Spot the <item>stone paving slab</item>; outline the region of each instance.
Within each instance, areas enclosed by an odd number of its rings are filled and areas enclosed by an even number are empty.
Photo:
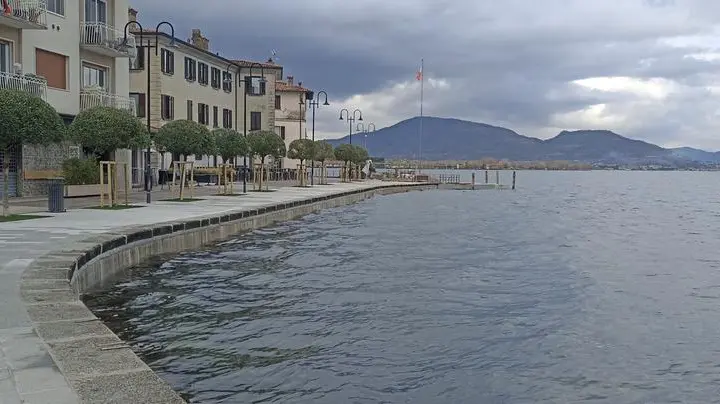
[[[0,223],[0,403],[48,403],[59,404],[94,403],[183,403],[182,399],[84,306],[70,290],[68,278],[73,270],[101,253],[141,239],[242,218],[252,214],[259,214],[293,206],[311,200],[383,186],[408,185],[368,181],[363,183],[339,184],[309,188],[286,187],[273,192],[253,192],[237,197],[202,195],[203,200],[192,202],[158,202],[136,209],[106,211],[87,209],[77,209],[40,219]]]

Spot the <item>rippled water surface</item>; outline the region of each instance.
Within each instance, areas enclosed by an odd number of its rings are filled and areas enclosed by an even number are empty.
[[[720,401],[720,173],[564,172],[520,172],[518,191],[443,191],[415,192],[378,198],[265,229],[199,251],[165,258],[135,269],[113,289],[87,298],[92,309],[164,378],[193,403],[555,403],[596,402],[613,403],[707,403]]]

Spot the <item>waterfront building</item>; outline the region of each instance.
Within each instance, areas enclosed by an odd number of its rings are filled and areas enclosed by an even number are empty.
[[[212,51],[209,39],[203,35],[200,29],[193,29],[189,39],[182,40],[171,35],[171,31],[167,26],[156,32],[154,24],[147,24],[142,35],[136,25],[133,30],[137,39],[138,56],[130,66],[130,93],[137,106],[137,116],[147,122],[147,103],[150,102],[150,131],[156,131],[168,122],[178,119],[192,120],[207,126],[211,130],[218,128],[231,128],[243,134],[247,125],[247,132],[257,130],[273,130],[275,117],[274,102],[276,80],[282,77],[282,67],[270,61],[263,63],[230,59]],[[134,183],[141,183],[144,175],[144,165],[145,154],[143,150],[135,150],[132,155],[133,179]],[[154,170],[169,168],[172,162],[180,157],[165,153],[161,154],[153,150],[151,160]],[[197,166],[212,166],[223,161],[217,156],[186,156],[188,161],[195,161]],[[130,21],[137,21],[138,12],[130,8],[128,16]],[[149,50],[141,47],[149,41],[154,45],[157,39],[158,47]],[[249,91],[245,98],[245,78],[251,75]],[[243,119],[242,115],[245,110],[244,100],[247,99],[247,116]],[[149,95],[147,70],[150,66]],[[261,81],[261,66],[265,77]],[[157,178],[157,171],[152,174]]]
[[[287,147],[294,140],[308,137],[308,128],[306,120],[308,102],[307,98],[310,92],[310,90],[302,86],[302,82],[294,83],[294,76],[289,76],[283,81],[278,81],[276,85],[275,104],[275,132],[283,138]],[[293,170],[297,168],[300,160],[284,158],[278,168],[284,168]]]
[[[80,111],[101,104],[135,111],[134,101],[129,97],[129,84],[128,63],[135,55],[135,38],[131,35],[124,42],[123,28],[127,21],[128,2],[124,0],[0,0],[0,88],[9,88],[29,92],[45,99],[69,124]],[[48,178],[55,176],[65,158],[81,156],[79,147],[66,144],[47,147],[22,146],[4,156],[0,151],[0,161],[6,158],[10,160],[10,196],[30,196],[46,192]],[[109,157],[121,161],[129,161],[130,151],[120,150]]]

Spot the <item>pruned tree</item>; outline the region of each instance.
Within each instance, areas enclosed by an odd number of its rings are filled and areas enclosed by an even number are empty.
[[[331,160],[335,158],[335,153],[333,148],[331,144],[324,140],[315,141],[314,152],[314,160],[321,162],[321,184],[327,184],[327,177],[326,168],[325,164],[327,160]]]
[[[61,117],[57,113],[53,107],[39,97],[28,93],[16,90],[0,89],[0,150],[3,154],[3,216],[9,216],[9,186],[10,152],[16,148],[21,148],[23,144],[40,145],[45,145],[62,142],[66,136],[66,128]]]
[[[238,132],[232,129],[219,128],[212,131],[213,136],[215,140],[215,145],[217,150],[217,154],[223,158],[224,163],[228,164],[229,161],[234,161],[237,156],[243,156],[248,154],[249,150],[248,143],[245,137]]]
[[[97,157],[101,158],[118,149],[144,148],[149,146],[151,142],[150,136],[145,126],[127,110],[103,106],[98,106],[83,111],[78,114],[68,128],[70,140],[81,145],[84,149]]]
[[[305,186],[306,172],[304,168],[304,162],[313,158],[314,154],[314,148],[315,144],[311,139],[295,139],[288,145],[287,158],[300,160],[300,166],[298,172],[299,186]]]
[[[359,179],[361,177],[360,172],[362,168],[367,162],[369,158],[369,154],[367,150],[362,147],[357,145],[353,145],[353,158],[354,158],[353,162],[356,166],[358,172],[357,175]]]
[[[280,136],[273,132],[269,131],[256,131],[248,134],[247,140],[251,155],[259,158],[261,163],[260,182],[260,189],[262,190],[264,175],[265,158],[271,157],[275,160],[286,156],[286,148],[284,140]]]
[[[244,156],[248,154],[249,150],[247,140],[243,135],[232,129],[219,128],[212,131],[217,152],[223,159],[224,165],[222,170],[219,174],[222,180],[220,180],[226,194],[233,192],[233,172],[231,168],[228,172],[228,165],[231,159],[234,165],[237,156]]]
[[[184,161],[187,161],[187,157],[191,155],[212,155],[216,154],[216,147],[214,139],[211,133],[206,126],[193,121],[185,120],[177,120],[168,123],[162,126],[155,135],[154,140],[157,150],[161,150],[176,154],[184,155]],[[181,181],[180,192],[180,197],[182,200],[185,181]],[[173,171],[173,179],[176,174]]]
[[[183,155],[186,162],[189,155],[211,155],[215,154],[215,143],[212,135],[206,126],[196,122],[187,120],[175,120],[164,125],[158,130],[153,140],[159,150],[164,150],[171,153]]]
[[[336,147],[334,151],[335,158],[343,163],[343,165],[341,177],[343,181],[349,181],[351,177],[352,163],[355,159],[355,149],[353,145],[347,144],[341,144]]]

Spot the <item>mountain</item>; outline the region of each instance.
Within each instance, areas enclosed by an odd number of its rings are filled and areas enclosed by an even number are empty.
[[[449,118],[425,117],[421,119],[423,127],[422,148],[422,158],[426,160],[476,160],[487,158],[521,161],[542,160],[563,160],[593,163],[678,165],[693,161],[702,162],[720,162],[720,154],[690,148],[668,149],[646,142],[627,138],[607,130],[590,130],[562,131],[555,137],[545,140],[521,135],[509,129],[486,124]],[[353,136],[353,143],[366,145],[372,157],[415,159],[420,149],[419,134],[420,118],[415,117],[368,134],[367,138],[359,134]],[[349,136],[328,141],[335,146],[349,141]]]
[[[720,152],[710,152],[702,150],[689,147],[680,147],[676,148],[670,149],[673,155],[677,157],[699,162],[704,163],[720,163]]]

